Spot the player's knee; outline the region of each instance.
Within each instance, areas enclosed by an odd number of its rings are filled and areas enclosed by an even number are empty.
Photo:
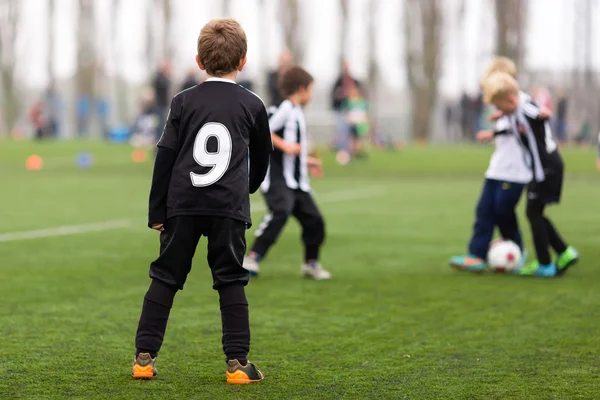
[[[533,206],[528,206],[526,210],[526,214],[529,221],[534,221],[538,219],[542,218],[542,211],[539,207]]]

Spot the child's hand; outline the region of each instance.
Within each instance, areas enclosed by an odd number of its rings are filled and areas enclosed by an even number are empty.
[[[313,157],[308,157],[307,160],[307,166],[309,171],[311,175],[315,177],[319,177],[323,176],[322,163],[320,159]]]
[[[598,158],[596,162],[596,166],[599,171],[600,171],[600,158]]]
[[[494,133],[492,131],[488,130],[481,130],[483,131],[479,131],[476,136],[477,141],[482,142],[487,142],[491,141],[494,137]]]
[[[502,111],[498,110],[497,111],[490,115],[488,119],[489,119],[490,122],[494,122],[498,120],[499,119],[504,116],[504,113]]]
[[[552,116],[552,111],[547,108],[543,106],[541,106],[539,112],[539,118],[543,120],[546,120],[551,118]]]
[[[161,232],[165,230],[164,228],[164,224],[160,223],[161,224],[152,224],[151,228],[153,229]]]
[[[300,144],[290,143],[286,143],[283,149],[282,149],[284,153],[295,156],[299,155],[301,151],[301,146]]]

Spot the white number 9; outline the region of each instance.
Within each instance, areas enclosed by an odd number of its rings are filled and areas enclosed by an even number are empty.
[[[226,127],[220,123],[210,122],[204,125],[198,132],[194,143],[193,152],[193,157],[198,164],[204,167],[211,167],[211,170],[204,174],[197,174],[190,171],[190,175],[193,186],[198,187],[202,187],[209,186],[217,182],[224,174],[227,170],[231,159],[232,151],[232,139],[230,133]],[[212,137],[216,137],[218,144],[217,151],[212,153],[208,153],[207,146],[208,140]]]

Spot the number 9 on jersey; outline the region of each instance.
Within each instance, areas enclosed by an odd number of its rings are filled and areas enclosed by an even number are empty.
[[[193,186],[198,187],[202,187],[209,186],[217,182],[224,175],[228,168],[232,154],[232,141],[231,134],[225,126],[219,123],[209,122],[202,126],[196,136],[193,149],[193,155],[195,162],[201,166],[211,168],[206,174],[197,174],[190,171],[190,175]],[[208,140],[212,137],[216,138],[218,144],[216,152],[209,152],[207,148]]]

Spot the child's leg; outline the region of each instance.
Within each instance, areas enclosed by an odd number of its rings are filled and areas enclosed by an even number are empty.
[[[482,191],[476,210],[476,220],[473,229],[473,234],[469,244],[469,252],[475,256],[485,260],[487,256],[487,252],[494,232],[494,196],[496,188],[500,183],[497,181],[486,179]]]
[[[549,242],[551,246],[557,254],[561,254],[566,251],[568,245],[564,241],[561,236],[560,236],[551,222],[547,217],[544,217],[549,238]]]
[[[270,188],[264,195],[269,211],[264,217],[255,233],[256,239],[250,251],[254,253],[258,261],[266,255],[271,246],[275,243],[283,229],[293,209],[294,201],[294,191],[280,184]]]
[[[320,248],[324,241],[325,237],[325,226],[323,218],[311,194],[297,190],[295,205],[292,213],[302,226],[302,238],[305,248],[304,261],[308,264],[319,260],[319,256]]]
[[[171,307],[177,290],[183,289],[186,278],[191,268],[192,260],[201,233],[196,227],[194,217],[181,216],[169,219],[165,225],[165,229],[160,235],[160,255],[150,266],[150,275],[152,282],[148,291],[145,296],[136,336],[136,354],[147,352],[154,358],[161,348]]]
[[[549,238],[548,225],[546,224],[546,220],[543,215],[545,205],[540,199],[529,199],[527,205],[527,216],[529,220],[537,256],[538,260],[541,265],[547,265],[551,263],[551,260],[549,250]]]
[[[496,193],[494,205],[494,209],[495,221],[503,238],[515,242],[523,250],[522,236],[518,226],[518,220],[515,211],[525,185],[520,184],[503,182],[496,187]]]
[[[250,333],[248,307],[244,286],[249,282],[249,272],[242,267],[243,260],[246,249],[245,235],[246,225],[241,221],[228,218],[212,217],[211,229],[208,234],[208,250],[207,259],[212,272],[213,280],[213,288],[219,292],[223,334],[222,339],[223,350],[228,361],[237,359],[244,366],[247,362],[247,357],[250,347]]]

